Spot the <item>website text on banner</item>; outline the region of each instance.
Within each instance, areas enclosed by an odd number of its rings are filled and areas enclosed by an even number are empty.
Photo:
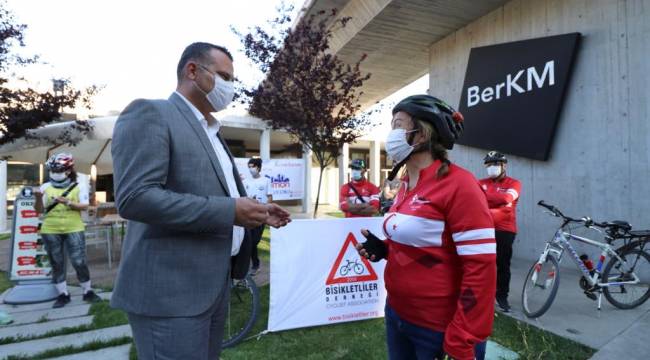
[[[301,159],[272,159],[264,161],[262,165],[261,176],[269,178],[271,182],[273,200],[287,200],[302,199],[304,195],[304,161]],[[240,176],[243,181],[251,177],[248,167],[248,158],[235,158],[235,163]]]
[[[315,220],[295,220],[285,228],[271,229],[271,281],[268,331],[275,331],[383,317],[386,294],[383,277],[384,271],[384,262],[372,263],[360,257],[355,249],[356,243],[366,241],[360,231],[365,228],[376,234],[382,234],[382,218],[351,218],[347,219]]]
[[[34,209],[35,199],[30,188],[24,188],[15,202],[13,234],[12,235],[12,260],[10,274],[11,281],[45,279],[49,279],[51,270],[50,263],[41,238],[39,234],[39,216]]]

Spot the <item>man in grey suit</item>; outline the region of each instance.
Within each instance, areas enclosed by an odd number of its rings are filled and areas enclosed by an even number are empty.
[[[224,109],[233,98],[233,69],[232,56],[225,48],[206,43],[193,43],[185,49],[177,66],[178,87],[168,100],[135,100],[122,112],[115,126],[112,149],[117,206],[120,215],[129,220],[121,261],[111,302],[112,306],[126,311],[132,328],[139,359],[219,359],[230,286],[231,256],[237,253],[244,237],[244,229],[267,224],[278,228],[290,222],[289,213],[275,204],[261,204],[247,197],[228,148],[219,134],[219,122],[210,114]]]

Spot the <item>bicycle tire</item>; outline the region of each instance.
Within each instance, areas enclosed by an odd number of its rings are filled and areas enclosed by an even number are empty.
[[[339,269],[339,274],[342,276],[346,276],[348,274],[349,270],[350,270],[348,266],[341,266],[340,271]]]
[[[635,247],[630,247],[618,255],[624,259],[629,258],[636,262],[632,269],[638,277],[641,273],[640,281],[646,281],[640,285],[631,285],[611,286],[603,287],[603,293],[608,302],[618,308],[623,309],[633,309],[646,302],[650,296],[650,254]],[[624,303],[615,298],[614,294],[619,294],[610,288],[619,289],[621,294],[626,292],[630,289],[644,287],[647,289],[638,298],[630,303]],[[603,283],[621,281],[625,281],[625,274],[616,274],[610,280],[610,273],[619,262],[618,258],[614,257],[607,264],[603,272],[602,279]],[[639,269],[639,261],[644,261],[646,265],[645,271],[637,273],[634,269]]]
[[[536,318],[542,316],[551,306],[557,294],[560,280],[559,264],[555,257],[549,254],[546,258],[545,262],[539,270],[537,270],[538,262],[535,262],[528,273],[524,283],[521,300],[522,302],[522,308],[525,315],[530,318]],[[542,281],[545,281],[544,288],[548,285],[548,280],[552,279],[550,291],[547,298],[543,301],[541,306],[537,309],[533,309],[529,301],[530,296],[529,291],[532,291],[535,287],[539,287],[538,282],[540,279],[536,279],[535,284],[531,285],[532,277],[536,271],[540,274],[552,275]],[[550,264],[553,275],[549,270],[542,271],[543,265]]]
[[[260,304],[259,303],[259,289],[249,274],[242,281],[232,281],[230,298],[224,326],[224,334],[222,344],[223,349],[235,346],[243,341],[255,324],[258,316]]]
[[[362,274],[364,270],[364,267],[360,264],[355,264],[354,267],[354,272],[358,275]]]

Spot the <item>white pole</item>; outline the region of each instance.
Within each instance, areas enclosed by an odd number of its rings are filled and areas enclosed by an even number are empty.
[[[270,149],[271,151],[271,130],[269,129],[263,129],[262,132],[260,139],[260,156],[263,161],[268,160],[270,160],[271,156]]]
[[[311,183],[312,161],[312,151],[306,147],[303,147],[304,172],[305,176],[304,191],[304,195],[302,203],[302,207],[303,213],[309,213],[311,210]]]
[[[339,175],[338,190],[343,186],[343,184],[347,183],[347,173],[349,165],[349,144],[346,143],[342,146],[340,155],[338,159]]]
[[[379,181],[380,183],[380,142],[375,140],[370,141],[369,168],[370,168],[369,175],[369,181],[375,185],[380,186]]]
[[[7,161],[0,161],[0,231],[7,231]]]

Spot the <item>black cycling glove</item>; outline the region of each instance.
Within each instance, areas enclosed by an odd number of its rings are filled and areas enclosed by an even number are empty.
[[[375,259],[370,261],[377,262],[387,257],[387,248],[385,243],[369,231],[368,230],[368,235],[364,237],[368,240],[362,244],[364,250],[365,249],[370,259],[374,254]]]

